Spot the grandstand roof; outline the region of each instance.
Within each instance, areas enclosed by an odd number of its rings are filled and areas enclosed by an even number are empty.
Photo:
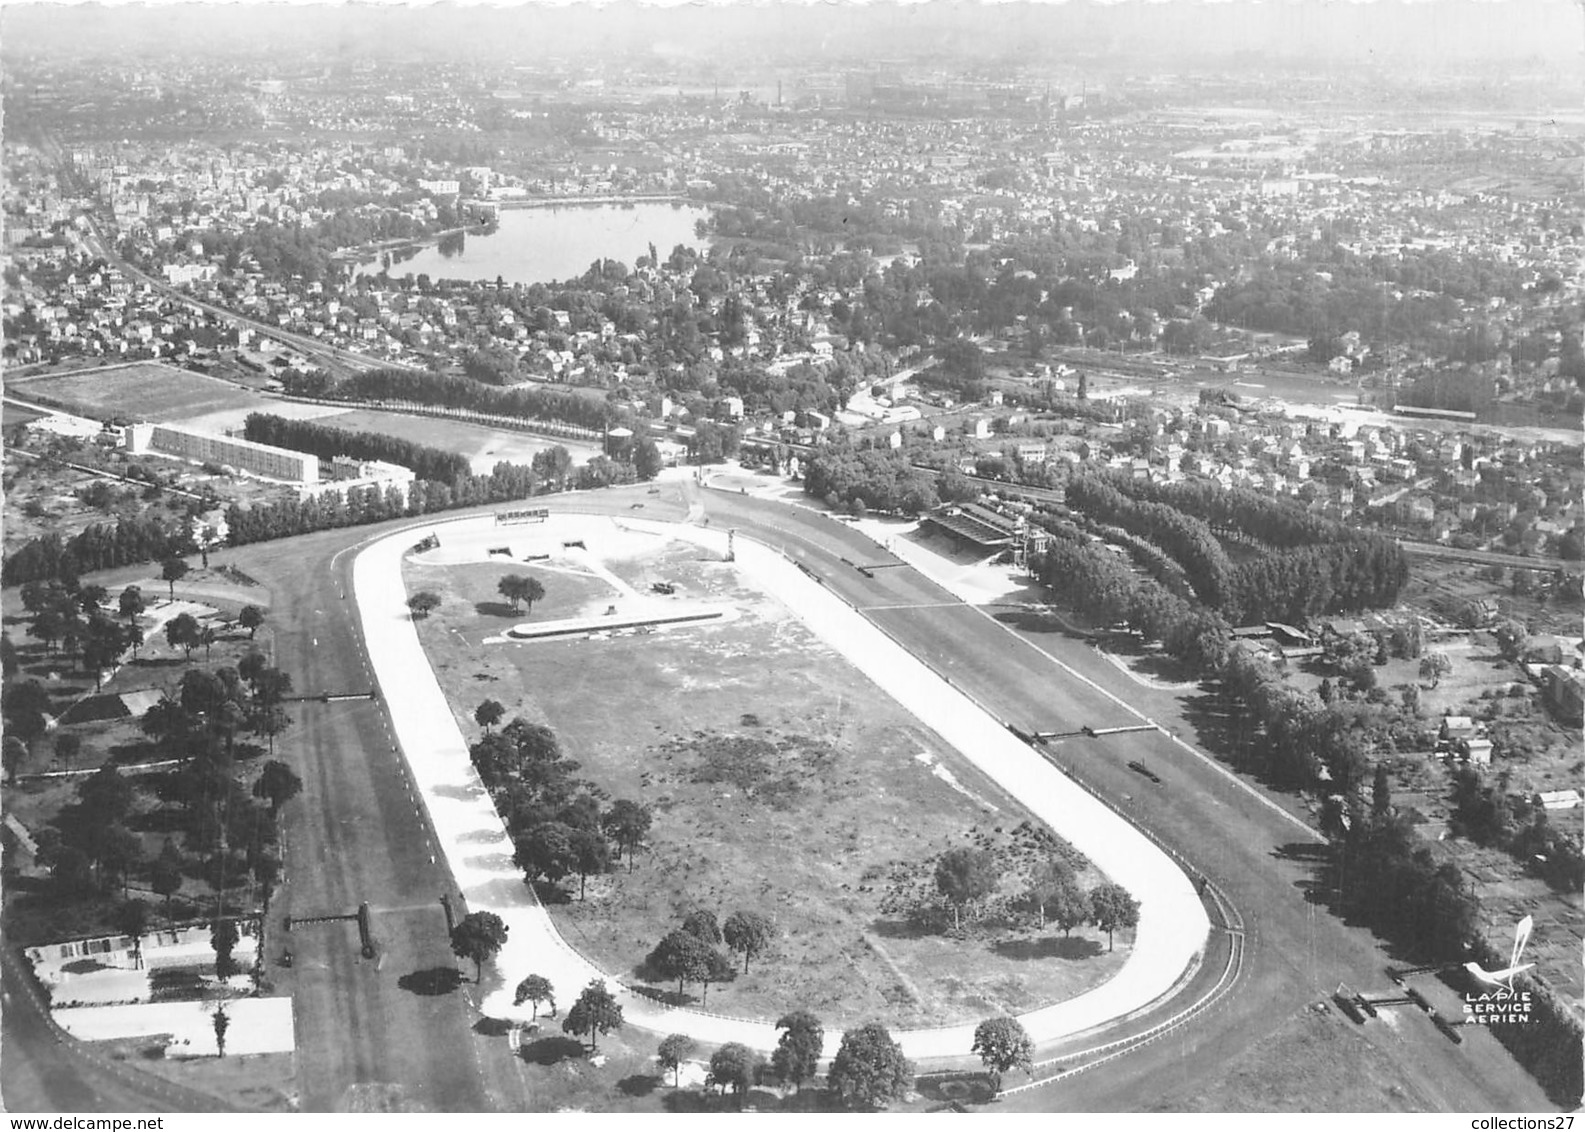
[[[972,504],[963,504],[943,507],[930,514],[928,520],[955,537],[965,539],[985,547],[998,547],[1008,545],[1014,539],[1014,525],[1009,519],[991,510]]]

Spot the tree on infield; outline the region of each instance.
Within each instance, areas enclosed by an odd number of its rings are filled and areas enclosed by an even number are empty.
[[[498,582],[497,589],[500,594],[508,600],[513,611],[517,611],[522,598],[523,589],[528,579],[526,575],[516,574],[509,574],[501,577]]]
[[[514,1005],[519,1006],[526,1002],[532,1003],[533,1008],[531,1020],[537,1020],[537,1014],[540,1002],[548,1002],[550,1007],[548,1014],[554,1017],[555,1007],[553,987],[549,980],[539,975],[529,975],[517,985],[514,996]]]
[[[802,1082],[815,1077],[823,1050],[823,1026],[811,1012],[800,1010],[784,1015],[775,1025],[781,1033],[776,1047],[771,1056],[771,1067],[782,1082],[792,1081],[801,1093]]]
[[[705,1004],[708,1000],[708,988],[713,983],[723,983],[735,980],[737,974],[734,963],[729,956],[717,948],[711,947],[708,951],[705,974],[700,981],[702,986],[701,1003]]]
[[[1106,883],[1096,887],[1090,895],[1094,921],[1097,926],[1108,933],[1108,951],[1112,949],[1114,932],[1119,929],[1133,928],[1139,923],[1139,904],[1124,887],[1113,883]]]
[[[711,945],[719,945],[723,938],[717,918],[713,912],[703,909],[696,909],[683,916],[681,930]]]
[[[482,976],[482,963],[498,954],[506,941],[509,929],[499,916],[488,911],[472,912],[455,926],[451,934],[450,941],[453,952],[460,958],[474,961],[476,970],[476,983]]]
[[[634,857],[651,827],[653,815],[648,807],[627,799],[618,799],[601,818],[601,824],[607,835],[615,841],[619,852],[628,862],[628,871],[632,872]]]
[[[661,1040],[657,1052],[657,1061],[662,1070],[673,1074],[673,1088],[679,1087],[680,1065],[697,1049],[697,1044],[689,1035],[673,1034]]]
[[[573,830],[563,823],[552,821],[535,824],[519,842],[514,852],[514,861],[532,879],[542,879],[551,884],[557,884],[575,869],[577,861]]]
[[[723,1045],[712,1054],[706,1079],[706,1087],[715,1087],[724,1094],[729,1088],[736,1098],[741,1111],[743,1095],[753,1083],[759,1067],[764,1062],[759,1054],[741,1043],[730,1042]]]
[[[828,1087],[845,1102],[877,1107],[906,1095],[913,1082],[913,1066],[904,1056],[900,1045],[893,1040],[884,1025],[873,1022],[845,1032],[827,1078]]]
[[[684,983],[692,981],[702,982],[711,974],[710,957],[714,949],[695,935],[681,930],[673,930],[666,935],[647,956],[646,963],[649,971],[659,978],[677,979],[677,996],[682,997]]]
[[[563,1031],[581,1037],[588,1034],[591,1052],[597,1051],[598,1036],[621,1028],[623,1024],[623,1012],[603,980],[597,979],[590,982],[570,1009],[563,1023]]]
[[[185,577],[190,571],[190,566],[184,559],[178,556],[173,556],[161,561],[161,579],[168,582],[170,599],[174,602],[174,587],[175,583]]]
[[[955,929],[961,926],[961,911],[972,906],[995,890],[999,875],[995,860],[989,852],[966,847],[959,847],[943,853],[936,864],[935,877],[937,888],[953,909]]]
[[[408,598],[407,605],[415,619],[426,619],[431,612],[442,604],[441,598],[432,591],[421,591]]]
[[[275,817],[281,806],[302,791],[303,782],[285,763],[272,759],[265,763],[253,788],[253,796],[269,800],[271,817]]]
[[[505,707],[500,703],[492,699],[486,699],[479,704],[474,713],[475,722],[485,729],[487,734],[505,716]]]
[[[580,882],[579,901],[585,898],[587,875],[608,873],[611,868],[611,857],[609,844],[604,834],[596,828],[576,828],[571,831],[570,842],[572,864],[579,877]]]
[[[775,934],[774,923],[767,917],[755,912],[738,911],[729,916],[722,929],[725,942],[732,950],[743,953],[743,971],[747,973],[751,958],[760,954],[768,947]]]
[[[979,1056],[991,1074],[994,1089],[1000,1091],[1003,1075],[1010,1069],[1021,1068],[1032,1077],[1033,1067],[1032,1056],[1033,1044],[1025,1029],[1017,1019],[1009,1016],[1002,1016],[981,1021],[974,1034],[972,1052]]]
[[[225,1055],[225,1043],[226,1035],[230,1025],[230,1020],[223,1005],[216,1008],[212,1015],[214,1031],[216,1037],[218,1056],[223,1059]]]
[[[1079,883],[1071,867],[1059,858],[1053,856],[1036,867],[1030,881],[1028,894],[1037,909],[1042,930],[1049,919],[1062,929],[1065,935],[1089,920],[1091,913],[1089,896]]]
[[[265,620],[264,610],[255,605],[248,605],[243,607],[239,614],[238,620],[242,627],[248,630],[250,641],[255,637],[257,629],[262,626]]]
[[[543,584],[534,576],[513,574],[502,577],[498,584],[498,592],[507,598],[515,612],[520,603],[526,603],[530,615],[534,602],[544,598],[545,590]]]

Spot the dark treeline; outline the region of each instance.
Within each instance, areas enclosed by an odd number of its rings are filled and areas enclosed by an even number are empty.
[[[540,480],[531,468],[502,462],[488,475],[459,476],[448,483],[418,479],[407,494],[396,488],[365,487],[344,491],[329,491],[305,499],[282,500],[246,508],[234,504],[227,509],[228,545],[237,546],[334,528],[375,523],[396,518],[424,515],[459,508],[519,500],[533,495]]]
[[[1211,481],[1193,480],[1180,483],[1155,483],[1118,478],[1112,481],[1113,486],[1135,498],[1167,504],[1185,513],[1202,519],[1221,535],[1240,533],[1269,546],[1281,548],[1315,545],[1346,539],[1368,539],[1380,537],[1310,513],[1286,501],[1245,488],[1225,488]]]
[[[514,845],[514,861],[531,880],[555,885],[571,875],[580,877],[580,898],[586,878],[610,871],[616,858],[626,856],[630,868],[651,827],[649,807],[621,798],[605,808],[606,793],[590,781],[576,776],[581,764],[566,757],[555,734],[545,726],[514,718],[510,723],[482,737],[469,746],[471,758],[505,822]]]
[[[245,508],[234,503],[226,510],[229,546],[239,546],[323,530],[529,498],[544,484],[551,489],[573,483],[555,477],[554,462],[547,459],[541,472],[524,465],[498,463],[489,475],[463,475],[446,482],[418,480],[406,494],[396,487],[328,491],[310,498],[281,500]],[[193,553],[192,537],[180,527],[167,528],[148,518],[129,518],[114,525],[96,524],[66,540],[53,532],[33,539],[5,557],[2,582],[7,586],[42,580],[73,578],[88,572]],[[576,487],[593,488],[631,482],[636,478],[632,465],[597,456],[578,472]]]
[[[1153,542],[1180,564],[1200,599],[1234,622],[1274,620],[1299,621],[1325,613],[1391,606],[1408,577],[1408,561],[1395,541],[1312,515],[1292,505],[1246,490],[1200,483],[1156,484],[1115,476],[1102,478],[1085,475],[1068,483],[1067,502],[1096,521],[1119,525],[1137,537]],[[1218,533],[1259,543],[1261,552],[1235,566],[1217,539]],[[1130,547],[1140,564],[1165,581],[1159,567]]]
[[[609,412],[606,402],[573,393],[548,388],[502,389],[469,378],[393,369],[384,369],[355,374],[336,384],[325,394],[328,398],[346,400],[395,400],[516,417],[526,420],[557,421],[597,430],[605,428]]]
[[[1093,522],[1079,515],[1089,532],[1109,543],[1124,548],[1136,564],[1176,597],[1189,601],[1194,599],[1194,589],[1183,567],[1154,543],[1134,535],[1124,529]]]
[[[1268,552],[1238,565],[1233,576],[1240,622],[1276,620],[1294,623],[1322,614],[1391,606],[1408,576],[1407,561],[1397,544],[1386,539],[1374,538]]]
[[[901,453],[878,449],[861,450],[822,450],[811,456],[804,470],[804,489],[807,494],[823,500],[829,505],[872,510],[917,514],[935,507],[939,501],[934,478],[929,472],[914,468]]]
[[[191,539],[184,529],[177,525],[167,526],[149,517],[122,518],[114,524],[97,523],[64,540],[53,531],[30,541],[5,556],[0,578],[6,586],[54,578],[71,578],[87,572],[165,558],[191,550]]]
[[[470,462],[463,455],[381,433],[345,430],[306,420],[291,420],[274,414],[252,413],[246,417],[244,435],[250,441],[310,453],[325,461],[340,456],[393,463],[412,470],[417,478],[448,483],[471,474]]]
[[[1046,516],[1039,521],[1055,536],[1047,550],[1031,558],[1031,571],[1081,613],[1106,625],[1124,625],[1151,640],[1160,641],[1170,654],[1202,672],[1212,674],[1223,664],[1232,640],[1227,622],[1218,614],[1176,594],[1153,578],[1142,576],[1099,542],[1087,542],[1084,533],[1067,521]]]
[[[1181,565],[1200,600],[1211,609],[1228,610],[1235,608],[1234,566],[1207,523],[1166,504],[1130,498],[1110,483],[1091,476],[1079,476],[1070,481],[1065,494],[1069,505],[1101,522],[1117,525],[1159,546]]]
[[[1332,843],[1334,892],[1341,912],[1356,917],[1424,962],[1458,963],[1474,954],[1491,969],[1504,965],[1479,936],[1479,902],[1455,865],[1437,863],[1406,819],[1392,809],[1380,768],[1369,806],[1364,802],[1373,746],[1392,750],[1392,735],[1405,724],[1394,721],[1383,696],[1330,700],[1292,687],[1260,651],[1230,639],[1227,622],[1130,567],[1126,560],[1067,521],[1047,514],[1040,522],[1057,537],[1031,564],[1036,575],[1079,611],[1106,624],[1122,624],[1161,644],[1203,678],[1215,680],[1240,766],[1282,787],[1325,793],[1322,827]],[[1585,866],[1571,838],[1550,828],[1544,812],[1510,813],[1505,787],[1487,788],[1475,770],[1467,770],[1454,782],[1455,830],[1461,835],[1547,860],[1543,867],[1549,883],[1577,891]],[[1494,1033],[1562,1105],[1577,1106],[1581,1093],[1581,1027],[1547,987],[1527,979],[1533,995],[1531,1024],[1493,1026]],[[1270,553],[1265,561],[1292,561],[1309,554],[1325,555],[1327,548],[1298,546]],[[1357,539],[1348,552],[1369,560],[1381,540]]]

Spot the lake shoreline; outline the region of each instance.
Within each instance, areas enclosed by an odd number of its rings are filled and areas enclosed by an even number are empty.
[[[610,258],[631,264],[652,246],[663,256],[679,244],[703,252],[711,244],[708,236],[701,238],[695,225],[710,216],[710,208],[673,195],[650,199],[629,197],[607,200],[575,198],[565,201],[543,198],[500,209],[493,231],[475,227],[457,229],[349,258],[358,277],[399,279],[424,275],[435,281],[493,282],[498,278],[509,284],[549,284],[579,278],[596,262]],[[459,234],[464,237],[463,247],[448,254],[441,250],[446,240]]]

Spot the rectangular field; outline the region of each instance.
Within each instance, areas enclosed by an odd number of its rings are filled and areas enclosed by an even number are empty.
[[[225,410],[264,408],[269,401],[223,381],[155,362],[137,362],[129,364],[48,376],[18,382],[14,388],[20,395],[50,398],[85,416],[101,419],[116,416],[174,423]]]
[[[486,474],[499,462],[528,465],[536,453],[560,445],[568,450],[577,462],[599,452],[599,445],[586,441],[550,438],[447,419],[408,415],[377,410],[357,409],[339,413],[333,412],[318,418],[317,423],[346,430],[374,432],[462,454],[468,458],[475,474]]]
[[[41,419],[47,414],[39,410],[13,402],[7,401],[0,412],[0,425],[7,429],[27,424],[33,421]]]

